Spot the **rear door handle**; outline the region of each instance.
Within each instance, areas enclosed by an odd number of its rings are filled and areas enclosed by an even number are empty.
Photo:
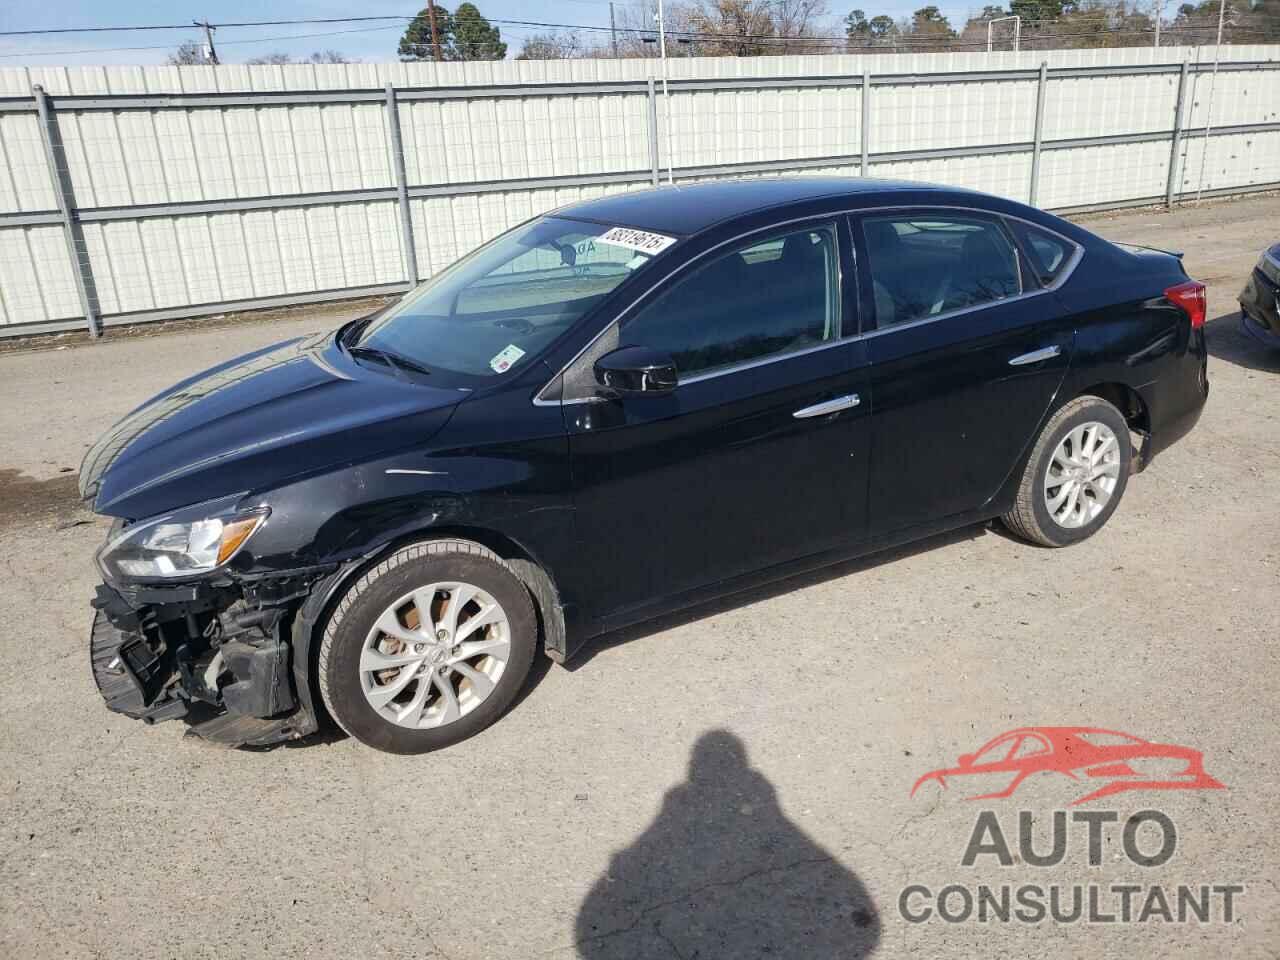
[[[1052,345],[1019,355],[1009,360],[1009,364],[1015,366],[1031,364],[1059,356],[1062,348],[1058,345]]]
[[[794,412],[793,417],[799,419],[821,416],[856,407],[860,404],[860,398],[857,393],[844,396],[803,408]]]

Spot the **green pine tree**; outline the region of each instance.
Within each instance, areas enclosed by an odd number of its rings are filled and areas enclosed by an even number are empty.
[[[452,37],[456,58],[466,60],[501,60],[505,58],[507,50],[507,44],[501,40],[500,30],[489,23],[474,4],[465,1],[459,5],[452,19],[453,32]]]
[[[436,59],[432,44],[432,34],[429,8],[423,8],[406,29],[399,43],[398,54],[402,61],[424,61]],[[448,9],[438,4],[435,8],[436,27],[441,49],[440,60],[459,60],[453,41],[453,19]]]

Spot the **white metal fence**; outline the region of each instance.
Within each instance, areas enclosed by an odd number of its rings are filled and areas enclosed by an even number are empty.
[[[1128,204],[1280,186],[1280,47],[1231,46],[1216,71],[1206,51],[1172,48],[974,54],[670,60],[670,96],[655,93],[652,60],[186,67],[37,68],[0,70],[0,336],[402,291],[513,223],[570,201],[664,182],[670,165],[676,182],[778,173],[868,175],[963,185],[1056,209]]]

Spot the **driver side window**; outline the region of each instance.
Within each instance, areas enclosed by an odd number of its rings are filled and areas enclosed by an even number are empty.
[[[671,355],[682,379],[773,355],[782,355],[838,338],[839,279],[835,228],[827,225],[773,235],[722,254],[687,275],[621,326],[617,346],[645,346]]]

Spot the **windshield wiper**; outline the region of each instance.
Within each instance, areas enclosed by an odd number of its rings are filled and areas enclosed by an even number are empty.
[[[339,332],[338,341],[342,346],[347,346],[353,343],[357,338],[371,323],[385,312],[385,308],[352,321],[345,325]]]
[[[411,359],[384,349],[363,345],[355,345],[347,348],[349,354],[354,358],[365,358],[380,362],[402,372],[407,371],[424,375],[428,375],[432,372],[426,367]]]

